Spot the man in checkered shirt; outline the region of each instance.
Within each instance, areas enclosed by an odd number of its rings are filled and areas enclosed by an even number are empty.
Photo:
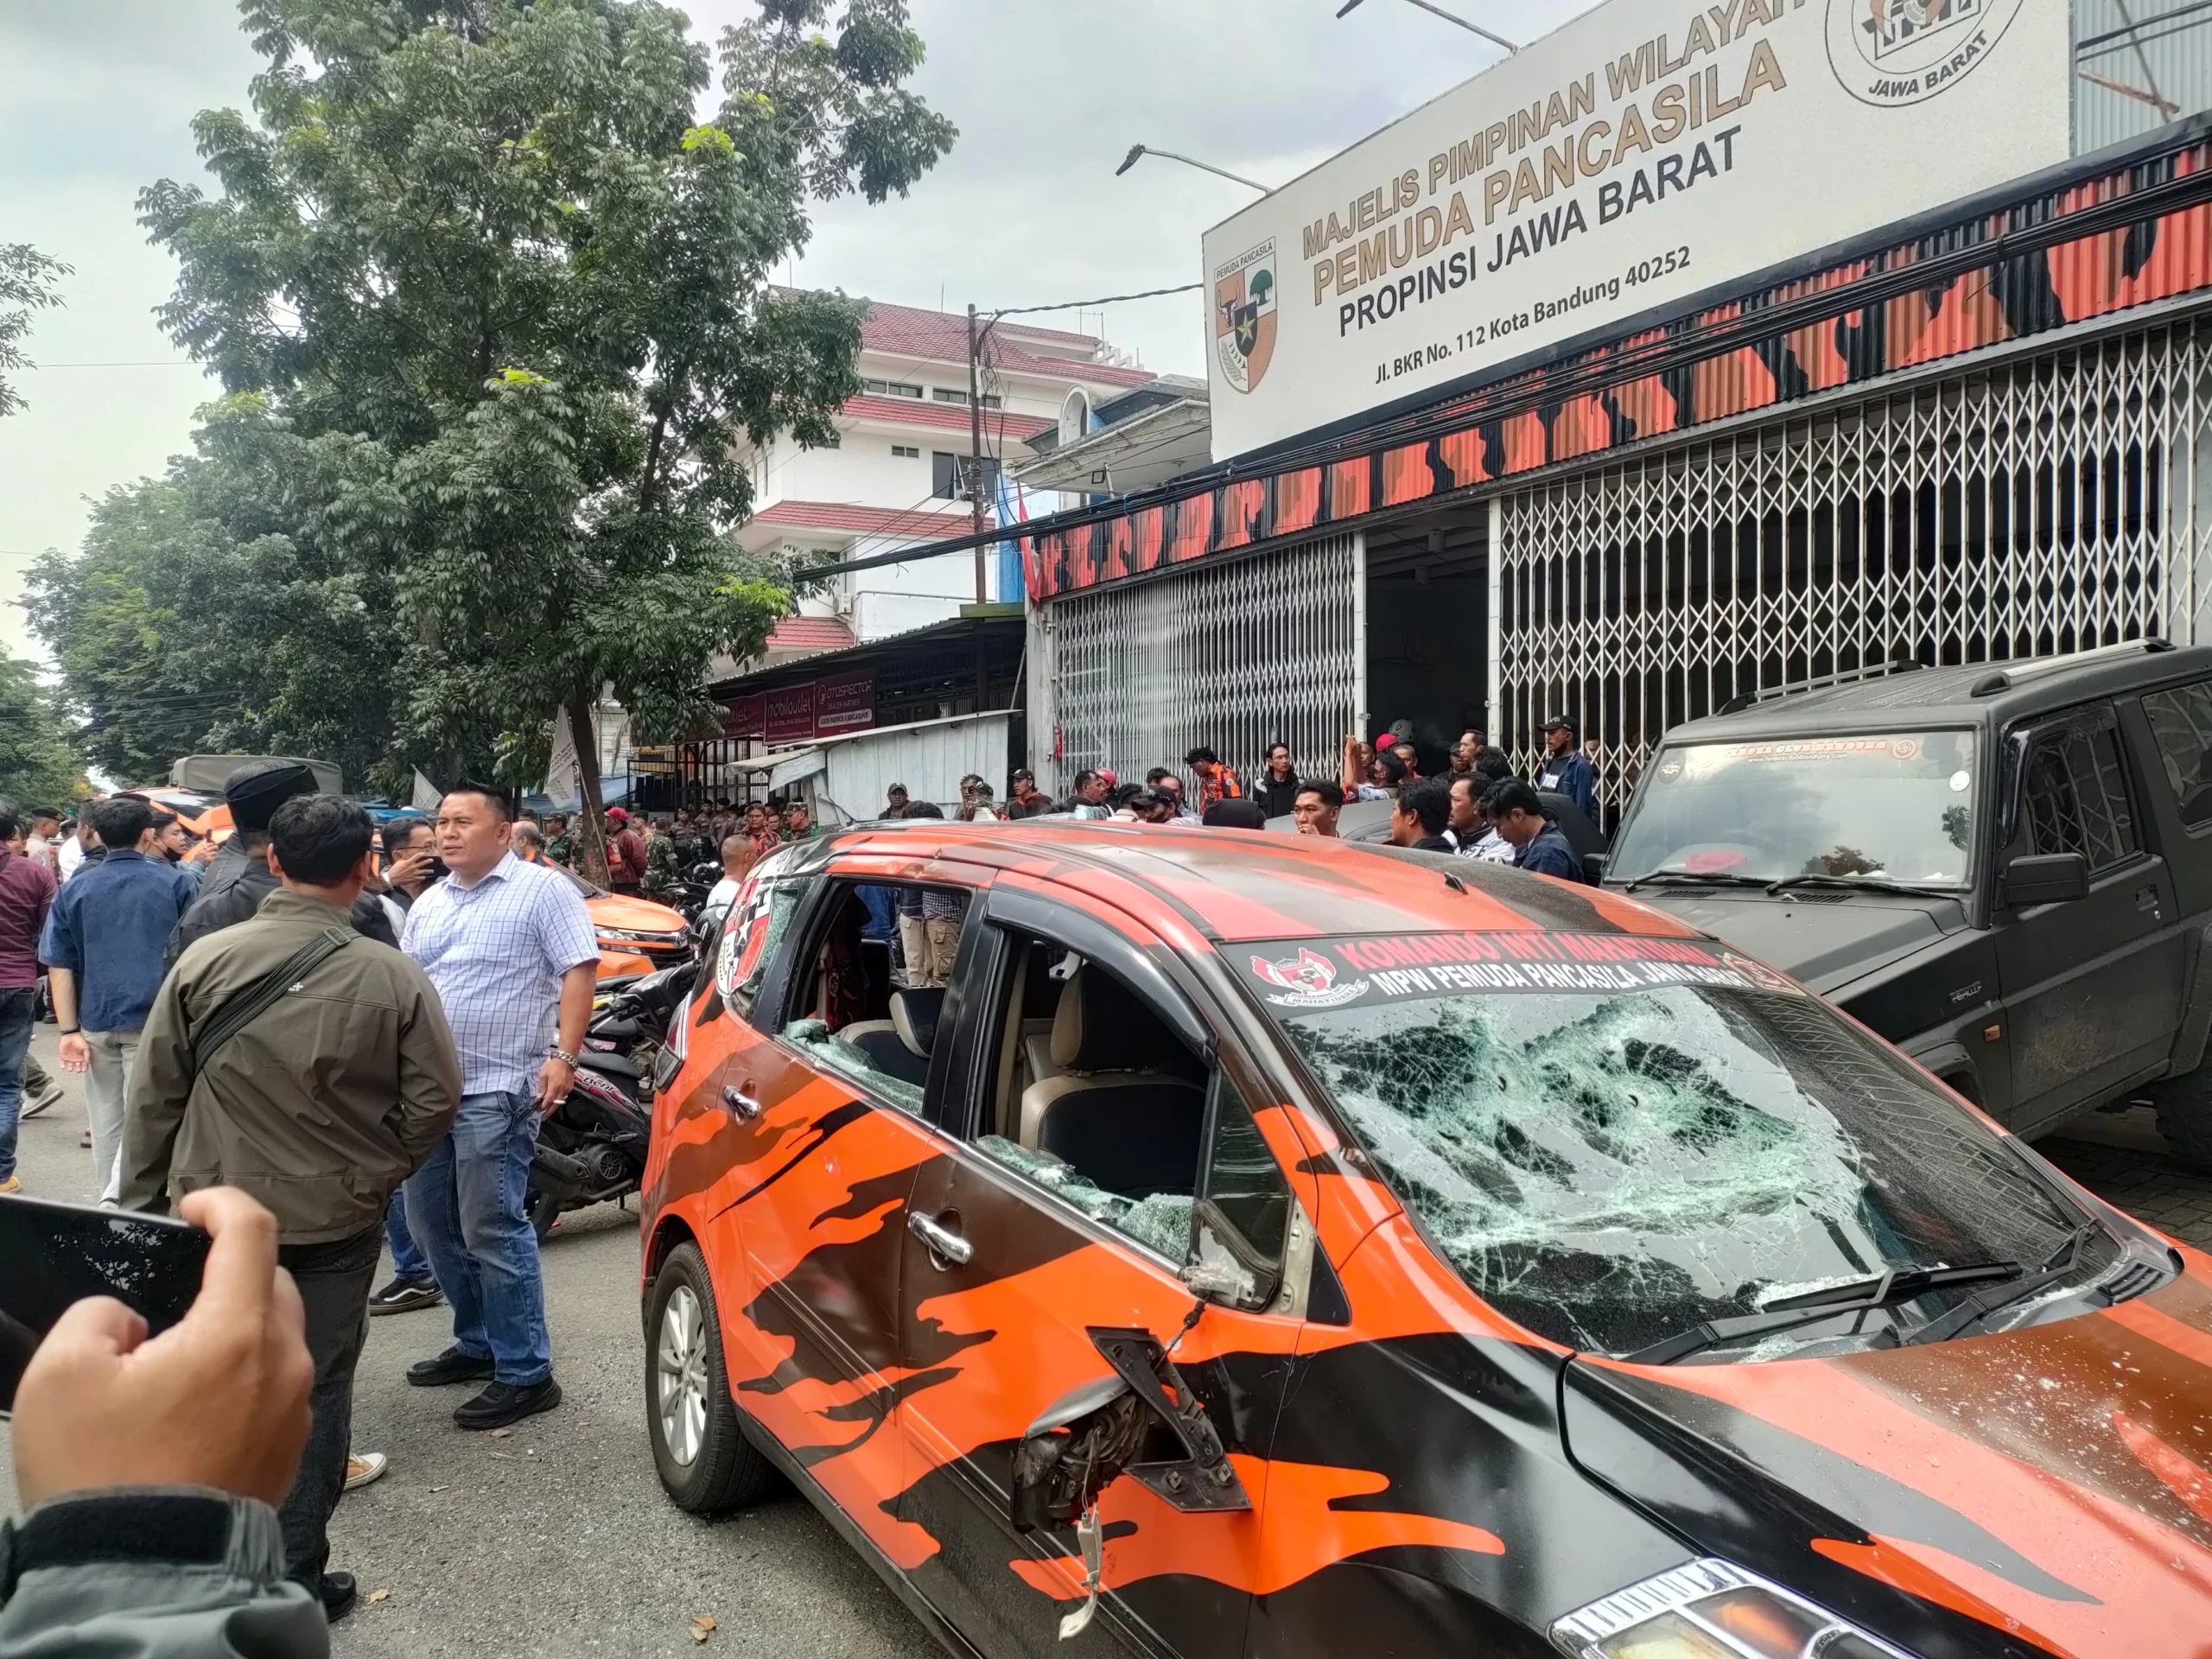
[[[450,874],[419,896],[409,913],[401,948],[425,970],[439,994],[463,1063],[462,1101],[446,1142],[405,1185],[408,1222],[454,1312],[454,1343],[441,1354],[409,1368],[408,1381],[421,1387],[483,1380],[488,1386],[454,1413],[461,1427],[490,1430],[558,1405],[562,1392],[552,1376],[537,1239],[523,1207],[541,1118],[568,1096],[591,1010],[598,957],[594,926],[571,878],[550,865],[524,861],[512,853],[511,812],[502,794],[465,783],[444,796],[435,824],[435,847]]]

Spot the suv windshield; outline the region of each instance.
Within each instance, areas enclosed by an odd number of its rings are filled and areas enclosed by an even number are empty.
[[[1916,885],[1962,888],[1971,882],[1975,797],[1974,735],[1968,731],[1930,731],[1732,743],[1669,744],[1655,760],[1608,862],[1609,875],[1626,879],[1666,871],[1776,880],[1801,875],[1869,876]]]
[[[1525,1328],[1582,1351],[1627,1356],[1717,1318],[1758,1313],[1778,1300],[1911,1268],[2018,1262],[2029,1273],[2063,1250],[2083,1220],[1991,1130],[1904,1060],[1769,971],[1708,942],[1592,935],[1465,934],[1294,943],[1236,953],[1235,963],[1289,1038],[1390,1187],[1471,1289]],[[1758,1359],[1893,1341],[1956,1305],[1949,1292],[1872,1314],[1714,1346],[1708,1360]],[[2110,1241],[2083,1249],[2082,1267],[2110,1264]]]

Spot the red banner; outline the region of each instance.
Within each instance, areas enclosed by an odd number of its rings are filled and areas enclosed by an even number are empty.
[[[727,738],[755,739],[761,737],[765,729],[766,700],[761,695],[737,699],[723,708],[721,730]]]
[[[771,749],[807,742],[815,736],[816,683],[811,682],[766,693],[765,739]]]

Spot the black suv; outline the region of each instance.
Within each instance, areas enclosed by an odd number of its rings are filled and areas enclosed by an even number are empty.
[[[2212,1067],[2201,1068],[2212,1010],[2212,651],[2149,641],[2007,664],[1878,670],[1848,682],[1776,694],[1674,728],[1648,766],[1615,839],[1605,884],[1666,909],[1791,974],[1887,1038],[2017,1132],[2032,1135],[2126,1092],[2154,1096],[2169,1146],[2198,1166],[2212,1167]]]

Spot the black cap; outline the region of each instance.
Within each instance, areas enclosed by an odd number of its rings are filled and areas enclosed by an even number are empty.
[[[1547,733],[1559,729],[1564,729],[1571,733],[1578,731],[1575,722],[1565,715],[1554,715],[1544,722],[1541,729]]]
[[[259,760],[243,766],[230,774],[225,783],[224,799],[231,810],[234,827],[240,831],[266,831],[276,809],[290,798],[315,792],[318,783],[311,768],[297,761]]]

